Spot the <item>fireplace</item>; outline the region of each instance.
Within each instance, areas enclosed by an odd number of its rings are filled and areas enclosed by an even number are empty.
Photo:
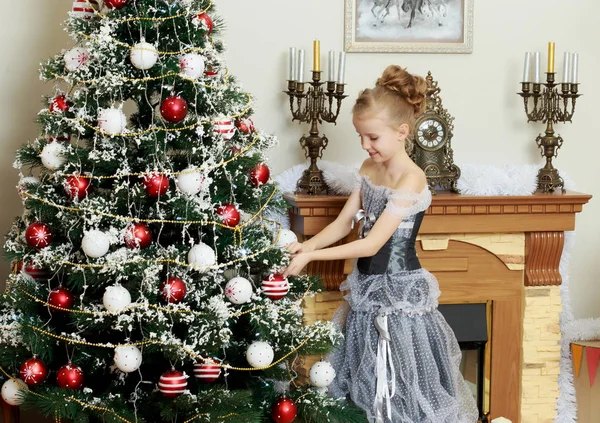
[[[515,423],[552,422],[556,416],[560,351],[560,334],[559,321],[561,308],[559,263],[564,242],[564,232],[575,229],[575,217],[592,196],[575,192],[558,192],[526,196],[478,197],[438,192],[427,212],[419,233],[417,251],[422,266],[432,272],[439,281],[441,292],[440,309],[453,305],[485,307],[486,336],[473,342],[486,342],[484,357],[478,344],[468,344],[469,340],[465,337],[463,366],[468,380],[484,382],[484,394],[477,397],[488,420],[503,416]],[[287,195],[286,199],[290,205],[291,228],[300,238],[313,236],[335,219],[347,199],[341,196],[303,196]],[[349,260],[309,263],[308,273],[321,275],[327,291],[305,300],[304,309],[306,322],[329,319],[343,300],[338,288],[353,265]],[[305,356],[302,373],[318,358]],[[457,339],[462,337],[459,330],[464,324],[456,323]],[[449,307],[446,311],[449,322],[453,319]],[[482,363],[484,378],[480,375]],[[476,375],[472,375],[473,364]],[[470,345],[476,349],[466,349]]]
[[[479,422],[488,423],[486,415],[489,410],[487,404],[485,392],[486,348],[488,336],[487,304],[448,304],[440,305],[439,310],[454,332],[462,352],[461,371],[473,394],[479,411]]]

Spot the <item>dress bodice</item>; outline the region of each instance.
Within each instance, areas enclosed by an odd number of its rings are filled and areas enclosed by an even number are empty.
[[[372,274],[395,273],[408,270],[415,270],[421,267],[416,253],[415,242],[425,211],[431,203],[431,195],[427,186],[419,193],[392,189],[387,187],[373,184],[368,176],[361,176],[360,181],[362,206],[364,211],[363,233],[367,232],[385,210],[403,217],[401,224],[390,238],[374,256],[361,258],[357,261],[357,270],[364,274]]]

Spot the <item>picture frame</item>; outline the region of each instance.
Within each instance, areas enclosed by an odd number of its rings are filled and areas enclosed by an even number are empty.
[[[346,52],[397,53],[458,53],[468,54],[473,52],[473,14],[474,0],[345,0],[345,37],[344,48]]]

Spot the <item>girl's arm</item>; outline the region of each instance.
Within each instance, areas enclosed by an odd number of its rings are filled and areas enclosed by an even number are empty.
[[[284,276],[296,275],[311,261],[320,261],[359,258],[373,256],[378,252],[397,229],[402,221],[402,217],[389,213],[383,213],[372,228],[367,237],[343,245],[297,254],[284,272]]]
[[[317,234],[310,239],[302,243],[296,242],[292,243],[286,247],[291,253],[306,253],[326,247],[342,239],[350,233],[353,219],[361,206],[360,190],[354,192],[350,195],[338,217],[331,223]]]

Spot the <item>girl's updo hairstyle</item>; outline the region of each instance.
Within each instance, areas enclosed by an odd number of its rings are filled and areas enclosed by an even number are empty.
[[[382,110],[386,111],[390,126],[396,127],[406,123],[409,127],[409,136],[406,140],[406,151],[410,153],[413,148],[412,136],[416,119],[422,114],[425,108],[425,102],[426,82],[421,76],[414,76],[401,67],[394,65],[390,65],[384,71],[381,77],[377,80],[375,88],[363,90],[359,95],[353,108],[353,114],[361,117],[377,113]]]

